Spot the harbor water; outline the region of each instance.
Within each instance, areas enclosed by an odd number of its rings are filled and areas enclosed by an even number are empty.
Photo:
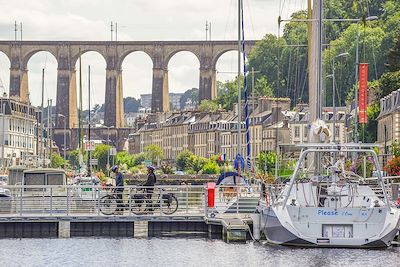
[[[120,239],[110,238],[73,238],[69,239],[0,239],[0,252],[1,266],[127,266],[253,266],[335,266],[400,266],[400,248],[396,247],[383,250],[349,249],[310,249],[292,248],[249,242],[245,244],[227,244],[219,240],[193,239],[163,238],[140,239],[124,238]]]

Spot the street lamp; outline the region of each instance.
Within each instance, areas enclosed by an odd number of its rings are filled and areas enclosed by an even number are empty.
[[[327,76],[332,78],[332,98],[333,116],[333,141],[335,144],[336,140],[336,114],[335,95],[335,58],[344,57],[349,55],[350,54],[346,52],[337,55],[333,57],[332,70],[332,74]]]
[[[63,136],[63,149],[64,165],[64,170],[66,170],[66,117],[62,114],[58,114],[58,117],[63,118],[64,125]]]

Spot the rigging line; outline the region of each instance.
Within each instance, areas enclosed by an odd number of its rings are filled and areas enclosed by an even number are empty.
[[[377,66],[375,53],[375,49],[373,43],[372,45],[372,53],[374,64],[375,75],[375,79],[378,79]],[[370,17],[370,11],[369,7],[368,0],[365,0],[366,4],[367,12],[368,17]],[[365,28],[365,25],[364,26]]]
[[[225,26],[224,36],[224,40],[226,40],[226,38],[228,27],[229,21],[231,14],[233,4],[233,0],[231,0],[229,6],[228,10],[228,14]]]
[[[296,95],[295,97],[298,87],[298,63],[299,65],[298,58],[298,47],[296,47],[295,60],[295,68],[294,75],[295,73],[294,79],[295,77],[294,82],[294,88],[293,88],[294,90],[293,95],[295,99],[294,100],[297,105],[297,100]]]
[[[292,52],[292,48],[289,48],[289,62],[287,76],[287,82],[286,95],[289,95],[289,91],[291,79],[290,80],[291,76],[291,64],[292,66],[291,62]]]
[[[251,8],[250,1],[246,1],[246,7],[248,11],[250,23],[253,36],[256,36],[255,33],[253,19],[252,12]]]
[[[303,101],[303,97],[306,85],[307,80],[307,76],[308,70],[306,66],[307,62],[307,60],[304,60],[303,71],[304,69],[303,74],[304,72],[303,80],[303,84],[299,98],[301,101],[302,103]]]

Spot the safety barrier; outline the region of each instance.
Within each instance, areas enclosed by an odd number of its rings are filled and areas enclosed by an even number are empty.
[[[91,217],[100,216],[205,216],[212,210],[219,213],[253,213],[260,195],[258,187],[252,187],[242,186],[232,187],[216,186],[215,191],[215,198],[214,207],[208,207],[208,196],[207,187],[200,185],[162,185],[153,187],[131,186],[125,186],[123,191],[119,191],[112,187],[105,187],[89,185],[43,186],[32,185],[28,186],[14,185],[16,186],[2,186],[0,192],[0,217],[30,217],[53,216],[87,216]]]

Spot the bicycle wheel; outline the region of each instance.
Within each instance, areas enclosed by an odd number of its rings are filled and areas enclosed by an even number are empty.
[[[133,199],[129,200],[131,201],[131,210],[133,214],[137,215],[141,215],[145,213],[146,212],[147,200],[144,196],[143,194],[138,194],[134,195]]]
[[[105,215],[110,215],[114,214],[117,209],[117,203],[116,198],[112,195],[105,195],[107,196],[103,196],[100,200],[99,208],[101,213],[102,213]]]
[[[178,208],[178,202],[177,198],[173,195],[171,195],[170,199],[165,199],[161,198],[160,200],[160,204],[161,212],[166,215],[170,215],[176,212]]]

